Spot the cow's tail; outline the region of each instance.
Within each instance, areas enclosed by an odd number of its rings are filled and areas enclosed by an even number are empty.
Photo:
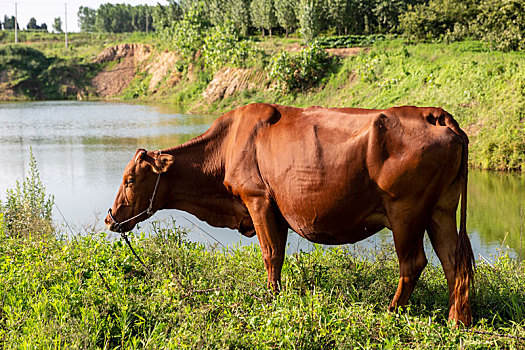
[[[463,142],[461,163],[459,172],[459,176],[461,183],[461,196],[460,225],[458,239],[455,254],[455,277],[454,300],[455,317],[457,321],[460,321],[467,326],[471,324],[471,310],[469,300],[469,290],[474,284],[474,276],[475,260],[470,241],[467,234],[466,225],[467,197],[468,169],[468,145],[469,141],[467,136],[459,127],[458,123],[454,120],[452,116],[448,115],[445,119],[446,125],[462,138]]]

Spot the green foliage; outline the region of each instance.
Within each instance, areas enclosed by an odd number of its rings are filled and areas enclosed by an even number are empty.
[[[54,23],[53,21],[52,27],[53,31],[57,33],[63,33],[62,25],[62,21],[60,17],[56,17],[55,19],[54,17]]]
[[[471,0],[467,1],[453,0],[432,0],[427,3],[423,3],[415,6],[401,16],[400,29],[406,35],[417,40],[428,39],[443,39],[449,41],[461,40],[470,37],[476,38],[489,43],[492,48],[506,51],[513,50],[519,50],[525,48],[524,40],[525,34],[525,0],[489,0],[480,2]]]
[[[328,0],[327,9],[327,14],[330,19],[334,21],[335,27],[340,35],[342,30],[345,26],[350,6],[350,1],[346,0]]]
[[[506,256],[495,258],[492,264],[479,261],[477,274],[478,288],[473,300],[474,332],[458,329],[447,323],[448,291],[441,266],[429,264],[423,273],[407,308],[398,314],[385,311],[398,284],[398,263],[392,246],[366,250],[344,247],[324,248],[318,245],[310,253],[300,252],[286,256],[283,268],[283,290],[276,296],[266,289],[266,274],[258,246],[221,248],[189,242],[180,227],[155,225],[155,233],[147,238],[143,235],[131,235],[132,243],[151,271],[148,275],[124,243],[106,237],[104,233],[91,233],[67,239],[48,236],[44,239],[29,237],[18,238],[10,237],[0,240],[0,274],[2,309],[0,316],[0,347],[7,349],[28,348],[127,348],[169,349],[190,348],[225,349],[229,348],[282,349],[426,348],[430,349],[471,348],[520,348],[523,343],[519,339],[482,333],[491,332],[520,337],[524,337],[525,265]]]
[[[255,47],[252,42],[241,38],[233,23],[225,23],[225,24],[213,27],[206,34],[202,50],[202,54],[206,67],[210,68],[212,71],[216,71],[224,66],[231,65],[237,67],[243,67],[256,58],[257,54]]]
[[[197,51],[201,49],[204,43],[204,34],[208,25],[205,20],[204,14],[202,8],[193,8],[185,12],[181,20],[177,22],[172,23],[171,26],[164,28],[161,33],[161,37],[168,41],[171,47],[180,53],[185,58],[190,59],[194,57]]]
[[[508,51],[511,50],[525,50],[525,0],[488,0],[479,3],[479,12],[474,31],[480,39],[490,43],[491,47],[495,49]]]
[[[318,43],[314,42],[307,47],[303,49],[297,54],[293,55],[283,51],[275,57],[272,61],[270,69],[270,77],[276,80],[279,85],[285,91],[306,90],[318,84],[330,68],[332,64],[332,59],[328,57],[326,52]]]
[[[227,19],[231,20],[242,35],[247,36],[251,25],[250,18],[250,0],[228,0],[228,17]]]
[[[377,70],[380,63],[380,58],[377,56],[372,57],[366,56],[361,59],[361,65],[357,66],[355,72],[360,78],[361,82],[370,83],[376,82],[378,79],[378,74]]]
[[[274,7],[273,0],[252,0],[250,5],[252,24],[253,22],[254,26],[262,29],[263,37],[264,35],[264,29],[268,30],[271,37],[272,33],[272,28],[277,25],[277,19]]]
[[[296,0],[281,0],[274,2],[275,10],[278,23],[281,27],[285,29],[287,37],[291,30],[297,28],[298,23],[297,18],[295,14],[295,10]]]
[[[374,35],[357,35],[335,36],[331,36],[321,37],[316,40],[322,47],[327,48],[336,48],[355,47],[359,47],[372,46],[375,42],[387,39],[387,35],[381,34]],[[388,37],[390,39],[397,37],[394,34]]]
[[[150,6],[144,5],[132,6],[128,4],[116,4],[106,3],[100,5],[95,14],[90,10],[83,8],[79,8],[79,15],[83,12],[79,19],[81,28],[93,29],[98,32],[123,33],[137,31],[147,31],[152,29],[154,8]],[[92,27],[89,26],[93,23]]]
[[[16,20],[14,16],[9,17],[6,15],[4,15],[3,28],[5,30],[14,30],[15,28],[15,23],[18,30],[20,29],[19,24]]]
[[[165,6],[159,4],[154,8],[153,12],[153,16],[154,26],[157,31],[171,26],[172,24],[180,19],[182,15],[182,10],[179,4],[174,0],[168,0],[169,5]]]
[[[300,32],[304,41],[308,43],[312,42],[319,34],[322,28],[323,24],[324,8],[322,0],[298,0],[298,6],[296,14],[299,24],[300,28]]]
[[[21,95],[33,99],[60,99],[75,98],[77,93],[86,89],[90,82],[89,81],[91,74],[96,68],[93,64],[80,64],[73,60],[66,60],[55,57],[53,58],[48,58],[40,51],[24,45],[5,45],[0,47],[0,71],[4,71],[8,79],[8,87],[14,90]]]
[[[82,6],[80,6],[78,11],[77,14],[79,27],[81,32],[94,32],[95,30],[95,25],[97,13],[94,9],[88,7]]]
[[[7,189],[5,205],[0,203],[0,211],[2,214],[3,233],[11,237],[15,237],[28,236],[32,234],[49,233],[52,231],[52,208],[54,201],[53,196],[46,195],[46,191],[40,179],[36,161],[31,148],[30,150],[29,169],[26,179],[21,183],[17,181],[15,189]]]

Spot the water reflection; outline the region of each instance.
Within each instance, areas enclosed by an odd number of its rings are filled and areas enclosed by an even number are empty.
[[[77,226],[92,226],[97,217],[100,229],[105,211],[112,203],[120,182],[123,170],[137,148],[156,149],[166,148],[180,144],[206,131],[216,117],[185,115],[172,108],[101,102],[56,101],[50,102],[0,103],[0,151],[5,155],[0,170],[0,198],[4,198],[6,189],[11,188],[26,176],[30,145],[37,160],[41,178],[49,193],[53,193],[60,209],[70,223]],[[508,232],[504,245],[508,245],[513,252],[519,252],[522,244],[523,217],[520,213],[525,197],[525,176],[471,171],[469,185],[468,228],[472,238],[474,248],[478,254],[488,255],[501,246],[504,238]],[[248,244],[257,242],[256,238],[246,239],[233,230],[212,228],[188,214],[177,211],[164,211],[155,215],[154,219],[168,220],[173,216],[181,226],[192,227],[191,221],[214,236],[224,244]],[[290,234],[290,250],[308,249],[308,243],[294,234]],[[390,233],[386,232],[370,239],[362,244],[369,245],[392,240]],[[193,228],[189,238],[207,242],[212,241],[199,229]],[[60,213],[55,213],[55,219],[60,220]]]
[[[486,246],[499,247],[507,245],[523,257],[525,221],[525,176],[518,174],[509,174],[492,172],[470,171],[469,178],[468,199],[469,203],[467,213],[469,230],[473,231]]]

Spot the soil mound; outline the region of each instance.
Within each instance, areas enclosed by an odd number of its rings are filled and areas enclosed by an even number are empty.
[[[109,66],[95,76],[92,81],[92,85],[97,95],[104,98],[111,97],[118,95],[128,86],[135,76],[138,69],[147,61],[152,52],[151,46],[140,44],[120,44],[116,46],[107,48],[98,55],[94,62],[99,63],[116,62],[116,64]]]

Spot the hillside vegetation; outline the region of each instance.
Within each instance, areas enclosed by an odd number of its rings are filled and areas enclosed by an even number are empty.
[[[525,171],[525,53],[492,51],[483,43],[476,41],[466,41],[450,43],[410,43],[405,40],[379,36],[370,41],[370,37],[334,37],[304,48],[297,39],[279,39],[251,42],[248,56],[241,53],[237,56],[253,60],[244,68],[223,68],[234,65],[227,60],[235,56],[227,50],[244,50],[237,45],[237,38],[223,37],[216,40],[215,47],[222,47],[226,55],[221,56],[212,49],[191,60],[178,53],[172,53],[158,50],[153,37],[135,36],[136,41],[152,42],[147,56],[133,68],[130,79],[116,98],[157,103],[179,104],[191,112],[218,115],[230,109],[252,102],[266,102],[301,106],[320,105],[334,107],[386,108],[399,105],[441,106],[454,115],[471,139],[470,164],[478,168]],[[100,49],[85,48],[81,41],[67,51],[57,49],[57,43],[37,41],[29,46],[0,46],[0,95],[5,99],[96,98],[97,92],[90,80],[103,70],[119,72],[125,63],[120,56],[113,61],[99,63],[96,58],[104,44],[126,42],[126,36],[108,37],[101,38]],[[365,47],[355,50],[350,56],[342,57],[326,54],[322,47],[337,46],[350,40]],[[218,84],[222,89],[216,97],[209,95]],[[114,82],[115,78],[108,78],[107,84]]]

